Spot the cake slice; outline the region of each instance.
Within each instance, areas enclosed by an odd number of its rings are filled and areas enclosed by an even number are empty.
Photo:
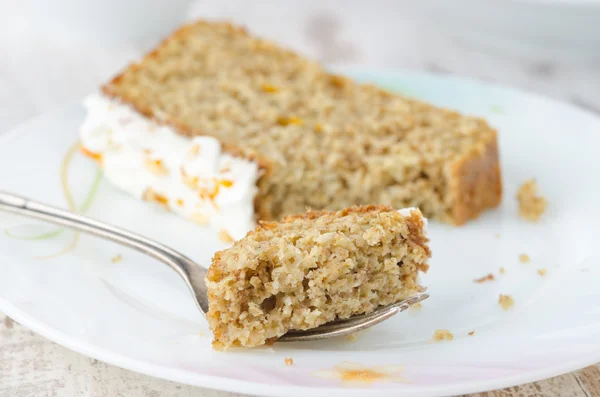
[[[131,65],[85,102],[88,117],[82,129],[81,140],[85,152],[102,166],[109,181],[139,198],[154,201],[197,222],[238,229],[230,233],[236,238],[243,236],[256,219],[269,220],[304,211],[306,207],[334,210],[360,204],[385,204],[396,208],[419,207],[427,217],[459,225],[498,205],[501,197],[501,181],[496,132],[483,120],[436,107],[331,73],[318,64],[268,41],[251,36],[245,29],[225,23],[200,21],[180,28],[140,61]]]
[[[382,305],[392,304],[424,290],[418,283],[419,272],[427,272],[430,253],[426,231],[426,220],[418,209],[395,210],[385,206],[362,206],[331,212],[313,212],[287,217],[280,222],[264,222],[229,249],[215,253],[207,277],[209,303],[208,322],[214,336],[213,345],[218,351],[234,346],[252,347],[270,343],[291,330],[307,330],[334,320],[370,312]]]

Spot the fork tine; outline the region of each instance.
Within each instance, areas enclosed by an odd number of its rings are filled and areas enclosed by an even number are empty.
[[[357,332],[380,323],[399,312],[398,308],[392,308],[356,324],[347,324],[343,326],[333,326],[323,330],[319,327],[310,330],[297,332],[289,332],[277,340],[285,342],[303,341],[318,340],[341,336]]]
[[[412,305],[421,301],[429,297],[429,293],[425,292],[410,297],[404,300],[379,309],[371,313],[363,315],[351,317],[347,319],[331,322],[316,328],[304,331],[291,331],[282,336],[278,341],[290,342],[295,341],[303,341],[316,340],[345,335],[360,331],[378,324],[394,315],[407,309]]]

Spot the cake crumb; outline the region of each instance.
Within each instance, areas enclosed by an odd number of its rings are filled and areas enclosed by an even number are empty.
[[[520,254],[519,257],[519,261],[524,264],[529,263],[530,261],[530,257],[526,254]]]
[[[411,307],[411,309],[417,310],[422,308],[422,303],[420,302],[418,302],[414,304]]]
[[[469,332],[468,334],[469,336],[473,336],[475,333],[474,329],[473,331]]]
[[[286,357],[284,361],[286,366],[290,366],[294,364],[293,359],[290,357],[287,358]]]
[[[454,338],[454,336],[449,330],[445,329],[439,329],[435,331],[435,332],[432,339],[434,342],[445,341],[452,341]]]
[[[489,281],[493,281],[495,280],[495,276],[491,273],[489,273],[489,274],[480,278],[474,280],[475,283],[483,283]]]
[[[234,242],[234,240],[227,230],[223,229],[221,229],[219,233],[219,239],[224,242],[226,243],[230,243]]]
[[[514,299],[509,295],[505,295],[501,294],[498,301],[499,305],[505,310],[508,310],[514,306]]]
[[[541,276],[545,276],[547,273],[547,269],[545,268],[541,268],[537,270],[537,273]]]
[[[356,333],[352,333],[350,334],[344,335],[344,339],[348,341],[353,342],[357,341],[360,337],[360,335],[357,331]]]
[[[111,262],[113,263],[117,263],[121,261],[122,260],[122,256],[119,254],[115,255],[115,256],[111,258]]]
[[[499,269],[499,273],[502,275],[505,274],[505,269],[504,267],[500,267]]]
[[[530,179],[521,185],[517,193],[516,197],[519,203],[519,215],[524,219],[533,222],[538,221],[547,208],[548,203],[546,198],[537,194],[538,187],[534,179]]]

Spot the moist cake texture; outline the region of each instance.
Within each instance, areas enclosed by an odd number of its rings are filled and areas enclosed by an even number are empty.
[[[281,222],[263,222],[230,248],[215,254],[207,276],[209,304],[208,323],[214,335],[213,346],[220,350],[235,346],[252,347],[272,342],[290,330],[307,330],[334,320],[372,311],[379,306],[394,303],[424,290],[418,283],[418,273],[427,271],[430,254],[426,232],[426,221],[418,209],[406,209],[398,211],[386,206],[365,206],[346,209],[336,212],[311,212],[286,218]]]
[[[211,136],[218,140],[226,152],[254,160],[261,170],[254,206],[258,219],[280,219],[284,215],[302,212],[307,207],[332,210],[362,204],[385,204],[396,208],[419,207],[426,216],[459,225],[500,203],[501,183],[496,132],[482,119],[464,116],[395,94],[368,84],[359,84],[347,78],[331,74],[320,65],[268,41],[251,36],[242,28],[226,23],[201,21],[182,27],[138,63],[132,65],[103,87],[103,94],[188,137]],[[168,201],[167,208],[176,205]]]

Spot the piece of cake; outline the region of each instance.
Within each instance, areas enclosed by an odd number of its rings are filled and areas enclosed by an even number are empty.
[[[214,224],[217,230],[224,228],[236,239],[257,219],[269,220],[304,211],[306,207],[332,210],[362,204],[385,204],[396,208],[419,207],[427,217],[459,225],[498,205],[501,197],[501,181],[496,132],[482,119],[464,116],[330,73],[320,65],[270,42],[249,35],[245,29],[225,23],[201,21],[182,27],[137,63],[131,65],[85,102],[88,114],[81,136],[84,152],[101,163],[108,181],[140,198],[151,200],[200,223]],[[233,221],[239,230],[231,230]]]
[[[523,183],[519,188],[516,197],[519,204],[519,214],[522,218],[531,222],[537,222],[541,217],[548,207],[548,203],[547,199],[538,193],[538,187],[536,182],[533,178]]]
[[[424,290],[418,283],[418,273],[427,271],[430,254],[426,232],[426,220],[418,209],[406,209],[397,211],[385,206],[362,206],[331,212],[313,212],[287,217],[281,222],[264,222],[228,249],[216,253],[208,272],[207,281],[209,302],[208,323],[214,335],[213,346],[219,350],[234,346],[250,347],[270,343],[291,330],[307,330],[334,320],[370,312],[380,306],[394,303]]]

